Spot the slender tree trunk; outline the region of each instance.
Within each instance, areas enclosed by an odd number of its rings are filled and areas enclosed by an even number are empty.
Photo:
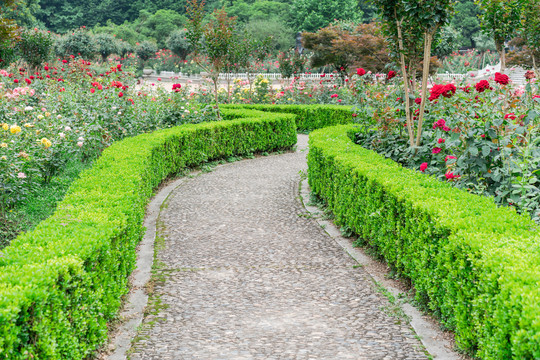
[[[421,103],[418,121],[416,139],[416,147],[420,146],[421,142],[422,129],[425,105],[427,98],[427,86],[429,74],[431,53],[431,49],[432,39],[433,33],[425,32],[424,45],[424,56],[423,67],[422,82]]]
[[[214,94],[215,102],[217,117],[218,120],[221,120],[221,116],[219,108],[218,95],[218,87],[219,73],[216,73],[212,78],[214,82]]]
[[[505,53],[504,42],[502,43],[496,43],[496,47],[500,57],[501,67],[500,72],[501,70],[501,74],[506,68],[506,62]]]
[[[402,20],[401,21],[397,19],[397,10],[395,10],[395,15],[398,34],[398,43],[400,54],[400,59],[402,74],[404,82],[405,100],[406,110],[405,108],[406,116],[406,121],[408,130],[410,146],[413,147],[414,145],[414,136],[412,119],[410,115],[409,83],[404,54],[403,52],[404,50],[402,34],[401,28]]]

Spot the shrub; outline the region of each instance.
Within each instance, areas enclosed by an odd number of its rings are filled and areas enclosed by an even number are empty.
[[[36,69],[49,60],[52,50],[54,42],[49,33],[43,31],[26,29],[27,30],[22,31],[20,40],[17,45],[17,49],[21,57],[31,68]]]
[[[231,116],[242,119],[182,126],[140,135],[116,143],[105,150],[101,158],[74,183],[52,217],[39,224],[36,229],[20,236],[5,249],[0,260],[0,357],[17,360],[30,358],[55,359],[79,359],[87,357],[106,339],[107,323],[113,319],[120,306],[122,296],[127,293],[128,276],[133,269],[136,257],[135,248],[144,231],[142,224],[146,203],[162,180],[179,172],[186,167],[191,167],[216,158],[289,148],[297,141],[293,117],[285,114],[270,114],[237,109]]]
[[[358,129],[350,125],[317,130],[310,135],[310,151],[308,155],[309,181],[312,191],[328,203],[338,225],[346,225],[359,235],[359,242],[366,242],[378,252],[399,275],[410,279],[416,290],[416,300],[427,305],[444,324],[455,331],[458,345],[484,359],[537,358],[540,353],[540,325],[538,321],[540,290],[537,285],[540,280],[539,241],[535,224],[526,216],[519,215],[507,208],[498,208],[491,199],[462,191],[436,179],[406,168],[374,152],[354,144],[351,138]]]
[[[60,56],[66,57],[71,55],[81,57],[85,59],[93,59],[98,52],[98,47],[93,35],[82,29],[78,29],[59,38],[55,45],[55,51]]]
[[[174,54],[178,56],[184,61],[189,53],[190,49],[189,43],[186,37],[186,31],[182,30],[176,30],[171,33],[167,39],[167,46]]]
[[[97,51],[101,56],[103,61],[106,61],[108,56],[113,54],[117,54],[120,52],[119,45],[114,36],[104,33],[100,33],[94,36],[97,46]]]
[[[225,105],[224,107],[228,109],[233,109],[244,108],[263,111],[272,112],[295,114],[296,116],[295,120],[298,131],[309,131],[330,126],[341,124],[347,124],[353,122],[353,113],[350,107],[335,105],[267,105],[259,104],[257,105]]]
[[[152,57],[156,55],[157,50],[157,46],[153,43],[149,41],[143,41],[136,47],[135,51],[137,55],[143,62],[146,61]]]

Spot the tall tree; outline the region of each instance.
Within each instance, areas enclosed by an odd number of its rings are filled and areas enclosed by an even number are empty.
[[[290,11],[290,21],[293,28],[298,31],[314,32],[321,28],[325,27],[336,20],[341,20],[362,21],[362,13],[359,7],[357,0],[292,0]]]
[[[483,30],[487,35],[491,35],[495,42],[496,48],[500,56],[501,62],[501,72],[506,68],[505,47],[505,42],[515,35],[520,26],[522,4],[522,0],[476,0],[483,12],[481,16],[481,25]]]

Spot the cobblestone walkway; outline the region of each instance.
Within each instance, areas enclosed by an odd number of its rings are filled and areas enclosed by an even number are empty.
[[[363,269],[354,267],[355,263],[306,213],[298,198],[299,171],[307,169],[304,151],[276,156],[264,157],[226,165],[190,180],[173,192],[161,214],[165,243],[158,255],[159,267],[158,274],[164,275],[162,281],[157,281],[154,290],[161,303],[154,314],[146,316],[142,333],[132,350],[131,359],[330,359],[427,359],[420,342],[406,323],[391,314],[389,301],[376,291],[371,279]],[[307,136],[299,135],[299,148],[306,148]]]

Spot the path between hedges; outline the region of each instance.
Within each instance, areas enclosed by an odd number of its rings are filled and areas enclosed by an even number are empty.
[[[262,157],[218,167],[215,171],[190,179],[172,193],[160,216],[164,246],[158,253],[158,275],[164,275],[154,285],[154,296],[160,303],[153,314],[145,316],[143,329],[132,350],[131,359],[393,359],[426,359],[422,346],[408,324],[390,315],[388,300],[376,291],[371,278],[362,268],[354,268],[356,262],[312,219],[308,217],[298,197],[299,172],[307,169],[305,150],[276,156]],[[299,135],[299,149],[306,149],[307,136]]]

